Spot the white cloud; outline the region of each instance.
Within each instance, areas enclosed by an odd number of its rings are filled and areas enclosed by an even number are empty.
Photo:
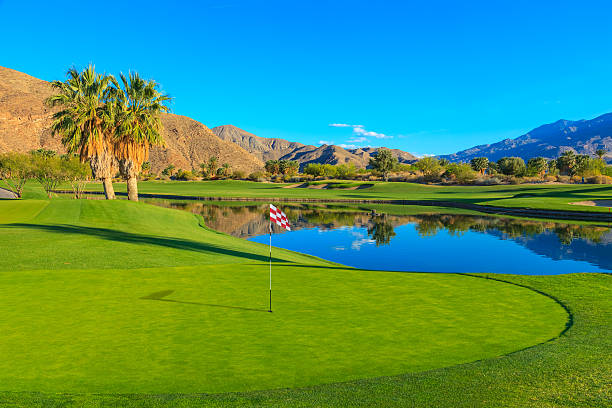
[[[339,144],[338,146],[343,148],[346,149],[355,149],[361,147],[354,144]]]
[[[367,141],[367,138],[365,137],[354,137],[350,139],[347,141],[350,143],[361,143]]]
[[[392,138],[392,136],[386,135],[385,134],[372,131],[368,131],[365,129],[361,127],[356,127],[358,128],[353,128],[353,132],[358,135],[361,135],[367,137],[373,137],[379,139],[383,139]]]
[[[363,125],[356,125],[340,123],[333,123],[328,125],[332,127],[345,128],[352,128],[354,136],[365,137],[373,137],[379,139],[389,139],[394,137],[392,136],[381,133],[367,130]]]
[[[345,127],[357,128],[361,128],[364,126],[362,125],[357,125],[338,123],[332,123],[334,124],[329,124],[329,126],[334,127],[347,128]]]
[[[331,145],[335,143],[333,141],[319,140],[319,144],[322,145]]]

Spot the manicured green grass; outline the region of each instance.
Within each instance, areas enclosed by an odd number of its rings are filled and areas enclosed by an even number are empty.
[[[552,209],[572,211],[591,211],[608,212],[609,208],[571,205],[571,202],[602,199],[612,199],[612,185],[563,185],[559,184],[482,186],[441,186],[406,183],[361,183],[375,185],[366,188],[354,190],[338,188],[328,189],[298,188],[284,188],[291,184],[261,183],[229,180],[225,181],[183,182],[179,181],[151,181],[139,183],[140,192],[145,193],[185,195],[207,197],[309,198],[330,199],[392,199],[415,200],[433,200],[525,208]],[[93,183],[87,189],[101,191],[101,185]],[[125,191],[125,184],[119,183],[115,185],[117,191]],[[349,183],[356,186],[360,183]]]
[[[463,275],[391,273],[347,269],[313,257],[274,249],[275,313],[267,313],[267,247],[203,229],[192,214],[123,201],[27,200],[0,202],[0,247],[8,249],[0,259],[0,285],[3,289],[0,352],[0,385],[5,392],[34,391],[46,393],[173,393],[222,392],[305,386],[422,371],[498,356],[549,340],[563,330],[568,314],[550,298],[521,287]]]

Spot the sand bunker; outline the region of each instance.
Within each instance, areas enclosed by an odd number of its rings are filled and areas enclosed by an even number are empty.
[[[0,198],[8,198],[10,199],[17,198],[16,195],[12,192],[3,188],[0,188]]]
[[[590,201],[586,201],[574,202],[568,204],[575,205],[593,206],[604,207],[612,207],[612,200],[592,200]]]

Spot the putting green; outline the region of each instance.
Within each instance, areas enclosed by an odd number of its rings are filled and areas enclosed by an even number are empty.
[[[496,281],[461,275],[376,272],[344,268],[307,256],[275,249],[274,313],[266,313],[268,297],[266,247],[202,229],[190,214],[135,203],[59,200],[50,202],[0,202],[0,247],[9,249],[0,261],[1,313],[0,326],[0,388],[5,391],[104,393],[161,393],[222,392],[302,386],[427,370],[506,354],[554,338],[564,327],[568,315],[554,300],[528,289]]]

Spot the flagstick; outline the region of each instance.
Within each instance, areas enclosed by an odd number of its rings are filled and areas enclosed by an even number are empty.
[[[269,240],[270,244],[269,257],[269,312],[272,312],[272,267],[271,269],[272,251],[271,241],[272,233],[272,223],[270,219],[269,230]]]

